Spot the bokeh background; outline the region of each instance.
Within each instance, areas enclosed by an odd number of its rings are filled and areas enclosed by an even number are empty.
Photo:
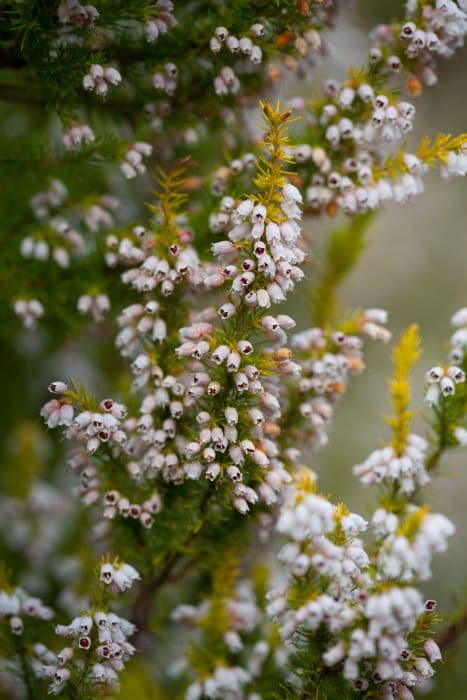
[[[390,327],[395,337],[412,322],[418,322],[423,340],[424,352],[414,373],[414,400],[420,408],[416,427],[425,431],[424,415],[429,414],[422,402],[423,376],[426,369],[445,357],[450,331],[449,319],[457,309],[467,304],[467,189],[464,181],[443,182],[435,172],[426,180],[426,193],[405,209],[394,206],[379,214],[370,230],[368,247],[341,290],[342,309],[382,306],[390,312]],[[8,427],[13,420],[42,431],[37,415],[45,397],[44,386],[58,376],[72,376],[86,381],[97,393],[112,385],[113,362],[104,361],[108,374],[93,374],[87,359],[108,350],[109,343],[93,333],[46,356],[41,351],[41,337],[19,332],[17,337],[4,338],[0,352],[0,386],[3,390],[0,405],[0,430],[4,431],[3,443],[16,452],[24,447],[21,482],[37,468],[31,461],[33,453],[30,434],[23,447],[21,429],[12,435]],[[329,445],[312,458],[312,466],[319,474],[322,491],[331,493],[334,501],[343,500],[352,508],[364,514],[370,511],[373,495],[360,487],[351,474],[351,467],[362,460],[389,436],[383,415],[388,411],[387,377],[390,373],[390,347],[368,344],[366,372],[352,382],[350,391],[339,406]],[[467,598],[467,450],[459,450],[443,460],[440,470],[428,490],[427,497],[433,508],[448,515],[456,524],[457,536],[452,539],[448,552],[435,560],[434,579],[426,588],[427,595],[438,598],[442,612],[451,609],[456,602]],[[316,72],[316,85],[325,77],[344,78],[347,64],[358,66],[365,60],[368,47],[367,33],[373,25],[399,15],[403,4],[394,0],[356,0],[345,5],[339,17],[338,29],[329,35],[330,57]],[[457,133],[467,130],[467,56],[465,52],[441,67],[438,86],[425,91],[418,101],[417,133],[410,135],[410,143],[416,143],[421,135],[434,135],[439,131]],[[441,669],[435,686],[426,698],[437,700],[449,693],[451,700],[464,700],[467,696],[467,637]],[[306,316],[307,286],[303,285],[290,310],[305,325],[310,325]],[[330,226],[326,224],[311,225],[317,261]],[[5,244],[19,246],[18,237],[3,230]],[[304,85],[290,85],[289,94],[303,94]],[[14,491],[11,474],[2,486]],[[315,269],[312,261],[308,273],[311,278]],[[7,309],[1,309],[1,315],[11,312]]]

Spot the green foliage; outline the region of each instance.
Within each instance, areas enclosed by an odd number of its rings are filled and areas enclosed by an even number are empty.
[[[315,634],[299,629],[297,641],[295,645],[296,652],[290,660],[290,670],[298,680],[284,685],[274,697],[286,700],[291,700],[298,697],[304,700],[334,700],[339,697],[345,700],[356,700],[363,695],[353,690],[349,684],[343,678],[338,666],[328,669],[322,665],[321,655],[329,644],[329,637],[327,632],[320,628]]]
[[[121,363],[111,350],[115,321],[100,325],[99,332],[75,311],[77,298],[84,293],[107,293],[114,311],[137,299],[132,289],[121,284],[122,266],[105,267],[106,234],[134,242],[133,223],[143,221],[154,254],[165,252],[193,228],[201,257],[208,256],[213,237],[208,216],[218,204],[212,185],[212,169],[220,163],[219,170],[250,145],[243,135],[245,114],[300,54],[298,38],[303,29],[319,30],[329,20],[328,3],[293,0],[200,0],[176,3],[178,24],[152,44],[144,40],[143,27],[155,8],[148,0],[102,0],[94,30],[59,25],[56,0],[3,1],[0,7],[0,167],[4,195],[0,204],[0,277],[0,337],[7,352],[4,392],[12,397],[0,405],[0,422],[11,438],[0,449],[3,453],[2,488],[24,508],[33,534],[36,521],[30,483],[41,478],[62,485],[64,478],[64,449],[57,438],[49,439],[47,460],[41,455],[37,427],[31,423],[43,401],[42,376],[62,366],[57,350],[99,345],[87,355],[100,369],[96,394],[113,383],[130,409],[139,407]],[[107,534],[89,513],[73,510],[63,523],[54,556],[76,554],[83,566],[73,583],[74,593],[86,595],[85,580],[95,566],[93,551],[107,547],[142,572],[142,583],[129,602],[140,640],[152,636],[160,646],[167,644],[170,612],[181,598],[190,602],[206,601],[211,605],[198,626],[198,638],[189,645],[189,661],[203,679],[219,664],[236,662],[222,638],[229,627],[227,605],[243,572],[250,572],[259,608],[264,612],[269,568],[245,557],[252,531],[268,508],[259,504],[249,516],[240,515],[233,507],[226,472],[231,460],[229,453],[217,456],[222,471],[216,482],[188,480],[176,486],[157,478],[157,490],[165,504],[152,530],[145,530],[133,519],[116,516]],[[320,658],[332,639],[322,628],[315,636],[300,630],[296,653],[289,663],[297,681],[281,686],[284,674],[273,657],[281,643],[276,625],[246,633],[247,650],[264,635],[272,648],[261,673],[248,690],[265,698],[354,699],[358,698],[337,668],[325,669]],[[255,176],[247,170],[229,182],[228,192],[237,200],[246,195],[267,206],[270,220],[283,221],[280,190],[288,178],[302,187],[313,177],[313,164],[305,176],[290,173],[290,110],[264,102],[265,137],[252,148],[260,163]],[[324,327],[327,342],[339,319],[337,291],[364,251],[367,229],[375,214],[358,214],[331,233],[310,304],[314,324]],[[32,213],[30,198],[46,189],[53,179],[64,180],[70,194],[50,215],[63,217],[84,232],[87,253],[66,269],[21,257],[20,246],[23,237],[42,238],[53,246],[56,236],[49,220],[45,223]],[[268,69],[240,66],[241,94],[216,97],[212,79],[233,57],[208,53],[209,40],[218,25],[225,25],[233,35],[246,36],[259,17],[268,30],[260,48],[271,63]],[[202,305],[181,285],[169,299],[160,298],[161,315],[171,321],[164,347],[146,339],[143,347],[164,375],[176,376],[184,369],[176,354],[180,327],[190,322],[192,312]],[[395,355],[395,376],[392,383],[394,448],[400,454],[406,442],[410,422],[408,373],[418,353],[418,334],[413,326],[403,337]],[[262,313],[242,306],[239,314],[208,338],[210,346],[251,338],[255,347],[251,360],[266,377],[278,371],[274,352],[265,353],[260,331]],[[29,699],[44,697],[44,685],[34,678],[27,657],[38,639],[56,648],[58,643],[42,624],[14,639],[0,619],[0,641],[11,653]],[[138,502],[154,492],[156,478],[142,485],[128,474],[127,460],[104,445],[96,457],[102,494],[113,488]],[[121,696],[153,700],[182,697],[184,680],[156,682],[152,657],[137,661],[124,677]],[[467,390],[463,387],[435,408],[432,469],[445,449],[457,444],[452,430],[466,418]],[[227,368],[215,366],[210,377],[224,389],[218,401],[202,398],[198,406],[211,412],[212,425],[221,425],[228,404],[240,409],[239,436],[250,430],[248,397],[238,391]],[[18,324],[11,311],[15,299],[35,297],[47,304],[35,347],[26,333],[14,349]],[[147,177],[124,185],[117,166],[135,140],[149,140],[155,149]],[[83,90],[82,78],[93,63],[116,66],[122,72],[123,84],[102,99]],[[86,212],[111,190],[122,202],[111,229],[94,232],[85,228]],[[426,164],[445,163],[449,153],[465,144],[465,137],[438,136],[433,142],[423,140],[417,154]],[[35,560],[30,551],[16,552],[7,537],[0,537],[0,558],[10,561],[16,581],[26,577]],[[86,682],[85,671],[73,662],[73,678],[63,694],[73,700],[112,695],[109,689],[98,690]],[[66,152],[61,142],[62,131],[83,122],[92,124],[96,139],[76,152]],[[184,63],[174,96],[155,90],[150,77],[169,62]],[[298,396],[291,388],[282,426],[284,443],[294,444],[301,428]],[[65,622],[61,585],[50,561],[45,563],[42,584]],[[64,398],[83,410],[98,411],[98,401],[84,386],[73,381]],[[347,84],[355,87],[367,80],[375,89],[385,82],[380,70],[349,71]],[[295,609],[309,598],[311,575],[296,579],[287,602]],[[319,121],[295,128],[317,149],[327,144]],[[381,166],[379,176],[406,172],[403,151]],[[264,479],[264,469],[248,462],[243,471],[245,483],[255,485]],[[355,314],[342,324],[348,333],[360,331],[362,314]],[[359,104],[352,116],[358,119],[371,115],[372,105]],[[27,422],[17,423],[26,399],[31,409]],[[194,427],[181,427],[180,438],[194,439]],[[403,532],[409,536],[417,523],[415,517],[406,521]],[[105,602],[102,585],[92,609]],[[1,571],[2,588],[11,587],[9,576]],[[317,114],[324,103],[321,97],[312,105]],[[341,545],[338,523],[333,538]],[[161,121],[153,130],[151,114]],[[150,187],[155,200],[147,204]],[[269,430],[281,430],[272,421]]]
[[[393,448],[396,455],[402,455],[406,448],[412,419],[414,414],[408,410],[411,398],[410,393],[409,373],[420,355],[420,346],[421,342],[417,325],[412,325],[402,334],[399,343],[393,350],[394,375],[390,382],[390,390],[391,400],[394,416],[386,419],[393,431]]]
[[[264,140],[259,144],[262,148],[263,153],[259,158],[256,175],[254,182],[260,193],[258,198],[268,209],[268,213],[272,220],[279,221],[285,218],[278,207],[281,197],[280,190],[285,183],[287,175],[292,174],[284,168],[293,160],[286,149],[290,147],[288,132],[290,123],[294,121],[291,117],[291,110],[281,110],[279,102],[274,109],[267,103],[260,103],[264,117],[264,129],[266,133]]]
[[[310,311],[313,323],[320,327],[335,326],[338,319],[337,292],[343,281],[358,261],[365,247],[367,228],[374,218],[372,211],[351,218],[342,225],[337,227],[332,230],[326,243],[324,254],[316,280],[312,288],[310,306]]]
[[[445,451],[459,445],[454,433],[454,429],[459,426],[466,426],[467,408],[467,387],[464,382],[456,386],[456,390],[454,395],[448,397],[441,395],[437,404],[433,406],[433,418],[431,422],[432,432],[432,449],[427,462],[427,470],[432,471],[438,466],[441,458]],[[464,355],[464,360],[461,366],[464,371],[467,371],[467,356]]]
[[[147,43],[142,36],[142,27],[152,8],[145,0],[134,0],[103,3],[99,6],[100,16],[96,22],[98,41],[94,42],[94,33],[86,29],[81,31],[83,44],[65,41],[66,35],[60,35],[56,0],[48,0],[40,3],[31,0],[19,3],[7,3],[0,9],[0,19],[4,29],[2,42],[6,56],[19,57],[18,68],[22,68],[35,87],[32,92],[22,85],[24,99],[44,102],[50,107],[55,109],[66,119],[72,116],[83,101],[81,79],[92,63],[105,63],[117,60],[123,73],[139,83],[137,94],[123,85],[123,96],[109,96],[107,110],[126,108],[128,111],[140,109],[149,95],[155,97],[147,79],[148,73],[183,55],[186,69],[175,102],[173,113],[178,125],[183,120],[185,129],[187,115],[196,120],[204,116],[214,125],[220,126],[221,115],[214,110],[210,96],[212,75],[198,59],[200,50],[207,46],[216,26],[228,26],[232,33],[239,35],[245,34],[260,15],[268,24],[270,31],[263,44],[263,49],[273,55],[280,54],[280,48],[276,44],[276,35],[290,33],[289,39],[283,46],[288,48],[296,32],[309,25],[310,17],[301,13],[295,0],[279,0],[275,2],[240,0],[234,3],[215,4],[215,14],[211,0],[197,2],[197,22],[190,22],[191,6],[182,3],[177,8],[177,23],[167,36],[160,36],[155,44]],[[256,71],[245,77],[247,94],[253,95],[263,83],[264,77]],[[313,7],[317,27],[322,26],[326,16],[319,7]],[[222,57],[213,57],[214,68],[223,66]],[[56,41],[57,47],[53,54],[48,51],[48,43]],[[235,97],[225,100],[231,107],[235,108]],[[106,29],[113,30],[113,37],[106,36]],[[86,102],[95,105],[95,100],[84,97]],[[141,29],[135,32],[135,22],[139,22]]]

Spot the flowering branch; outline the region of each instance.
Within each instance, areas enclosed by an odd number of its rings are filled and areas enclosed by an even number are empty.
[[[353,377],[365,370],[365,339],[389,343],[388,312],[378,307],[339,313],[338,288],[358,260],[376,211],[390,203],[405,204],[423,191],[425,174],[435,167],[446,177],[467,175],[467,134],[425,137],[411,149],[405,142],[417,119],[412,99],[436,81],[438,59],[451,57],[463,44],[467,26],[464,2],[408,0],[404,18],[374,29],[367,64],[359,70],[350,67],[344,81],[327,80],[318,99],[278,102],[288,71],[297,77],[311,76],[337,13],[337,2],[316,0],[148,2],[134,0],[83,6],[78,0],[64,0],[57,4],[17,3],[3,11],[0,81],[7,87],[1,107],[13,134],[1,134],[8,232],[0,303],[14,312],[0,328],[10,346],[18,318],[27,332],[17,345],[26,365],[49,372],[51,350],[86,333],[85,342],[72,344],[88,363],[70,363],[96,387],[96,396],[76,380],[52,380],[41,415],[49,431],[40,440],[32,430],[25,450],[19,429],[5,447],[13,492],[0,498],[0,547],[12,561],[19,587],[0,583],[0,631],[11,660],[0,680],[9,694],[16,673],[30,698],[49,693],[77,699],[112,693],[148,667],[148,687],[155,688],[152,645],[180,624],[190,625],[184,657],[158,672],[157,683],[176,699],[281,697],[408,700],[434,675],[433,664],[465,628],[464,611],[439,634],[435,599],[423,599],[419,586],[430,579],[432,558],[445,550],[456,526],[444,515],[432,512],[423,491],[447,449],[467,445],[467,310],[456,313],[449,359],[427,371],[425,396],[433,414],[428,438],[414,433],[410,373],[421,352],[417,325],[407,328],[393,352],[391,438],[352,470],[364,486],[375,486],[375,507],[364,517],[319,491],[317,475],[305,464],[332,437],[332,418]],[[304,234],[304,217],[347,215],[329,235],[321,272],[309,284],[312,327],[299,327],[293,297],[309,271],[310,245]],[[128,592],[131,621],[124,618],[120,592]],[[32,387],[14,384],[14,398],[28,396]],[[95,559],[101,557],[95,585],[87,585]],[[253,112],[259,101],[263,130],[257,129]],[[128,663],[141,646],[140,665]],[[26,592],[38,590],[50,606]],[[63,450],[71,470],[64,477]],[[40,478],[41,454],[48,464]]]
[[[390,386],[391,398],[395,417],[387,419],[393,430],[393,440],[392,447],[395,454],[400,457],[407,447],[410,425],[414,415],[408,409],[410,402],[410,385],[408,379],[408,374],[420,355],[419,347],[421,342],[417,327],[413,324],[401,337],[399,345],[393,350],[394,377],[391,381]]]

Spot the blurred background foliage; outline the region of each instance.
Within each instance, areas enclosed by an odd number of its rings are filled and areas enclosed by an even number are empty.
[[[49,265],[37,264],[33,284],[44,286],[59,300],[63,318],[58,327],[23,332],[5,300],[5,290],[17,285],[18,275],[29,274],[19,259],[20,235],[29,204],[26,196],[46,187],[47,174],[54,174],[54,161],[37,144],[37,139],[58,142],[60,135],[58,119],[46,120],[40,106],[33,104],[17,104],[0,96],[0,242],[2,259],[0,289],[0,378],[3,399],[0,404],[1,447],[1,488],[14,498],[23,499],[33,478],[39,474],[45,481],[56,471],[61,481],[68,477],[59,444],[48,436],[44,442],[38,412],[46,396],[45,386],[54,378],[73,376],[99,395],[119,385],[122,366],[112,347],[112,324],[83,328],[76,338],[68,320],[77,313],[69,297],[74,275],[84,274],[79,268],[58,272]],[[427,180],[426,193],[405,209],[392,206],[374,218],[364,235],[366,245],[359,262],[341,287],[341,308],[346,310],[371,306],[386,308],[390,314],[390,327],[395,337],[413,321],[419,324],[425,350],[415,370],[414,394],[420,408],[416,423],[423,429],[424,413],[421,398],[424,371],[445,355],[451,313],[467,303],[467,198],[462,180],[445,183],[435,175]],[[331,493],[334,501],[342,499],[357,512],[368,512],[372,498],[351,475],[351,467],[389,436],[383,417],[389,411],[387,381],[390,371],[390,348],[371,344],[366,354],[367,371],[354,381],[338,410],[329,445],[311,458],[311,466],[319,473],[322,491]],[[427,586],[427,596],[439,598],[441,613],[467,597],[467,516],[467,451],[456,450],[455,456],[444,458],[440,472],[434,479],[427,495],[434,509],[447,513],[459,530],[446,554],[436,560],[434,581]],[[330,55],[308,85],[287,85],[288,95],[314,91],[324,77],[344,77],[347,64],[360,65],[367,52],[367,33],[374,24],[398,15],[403,2],[392,0],[354,0],[343,7],[335,33],[329,33]],[[467,129],[467,57],[465,53],[441,66],[439,85],[428,90],[418,99],[421,117],[413,141],[426,134],[432,136],[438,131],[457,133]],[[289,309],[303,326],[309,325],[312,289],[331,228],[339,221],[308,224],[313,251],[306,277]],[[467,696],[467,638],[447,658],[427,699],[438,700],[448,694],[452,700],[464,700]],[[151,670],[138,659],[126,673],[121,697],[152,700],[169,697],[150,683]],[[102,182],[104,167],[111,172],[116,166],[93,162],[83,170],[83,180],[73,178],[72,197],[77,198]],[[149,193],[146,185],[121,185],[131,188],[136,217]],[[4,157],[2,143],[14,139],[18,146],[17,154]],[[69,163],[70,173],[75,168],[72,157]],[[103,132],[107,126],[104,119],[100,126]]]

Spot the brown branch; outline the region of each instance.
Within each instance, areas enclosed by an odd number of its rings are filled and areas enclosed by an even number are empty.
[[[134,603],[132,619],[136,625],[138,634],[146,632],[151,613],[152,607],[153,599],[159,588],[167,582],[173,569],[183,555],[179,552],[168,556],[165,564],[158,574],[149,579],[145,585],[141,589]]]
[[[435,639],[437,643],[443,651],[456,645],[467,630],[467,604],[463,609],[458,617],[451,623],[438,632]]]
[[[54,105],[49,103],[46,95],[38,91],[32,91],[25,87],[9,84],[0,84],[0,102],[9,102],[35,106],[42,109],[50,111],[54,110]],[[136,110],[141,108],[144,102],[143,100],[120,100],[113,98],[106,100],[97,100],[95,96],[82,91],[79,94],[80,106],[84,106],[97,111],[108,111],[127,116]]]
[[[22,678],[24,682],[28,700],[35,700],[36,696],[34,689],[31,672],[30,666],[27,658],[24,646],[21,639],[17,639],[17,650],[20,662],[21,669],[22,673]]]
[[[9,45],[4,45],[0,47],[0,69],[20,69],[26,67],[26,61],[19,49],[20,40],[19,33]],[[8,21],[4,18],[0,18],[5,22]]]
[[[162,568],[150,578],[140,590],[133,606],[132,620],[136,626],[138,635],[147,632],[152,610],[155,595],[164,584],[170,581],[179,581],[187,571],[192,567],[195,562],[194,558],[188,558],[185,563],[178,572],[174,574],[175,567],[184,559],[186,550],[196,536],[197,538],[203,530],[205,524],[208,505],[213,493],[211,490],[207,490],[204,494],[200,504],[200,513],[202,517],[202,521],[201,525],[191,532],[178,551],[167,555],[166,559]]]

